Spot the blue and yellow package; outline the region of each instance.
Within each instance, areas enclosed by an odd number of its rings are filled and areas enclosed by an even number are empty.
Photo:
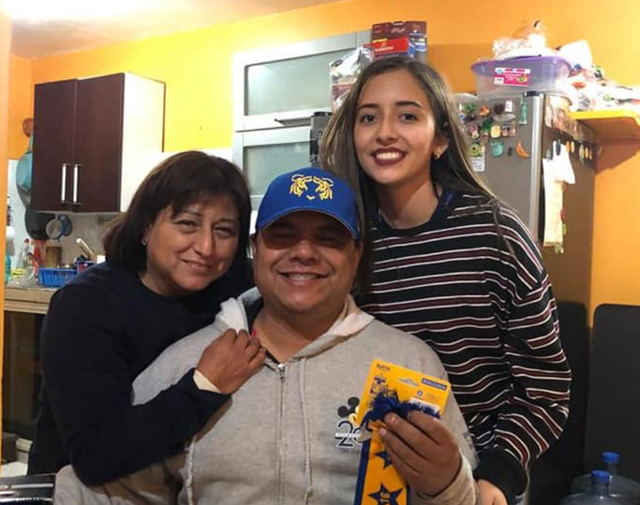
[[[360,425],[364,433],[370,433],[370,438],[363,443],[354,505],[410,505],[409,487],[390,462],[381,439],[378,434],[379,427],[385,424],[381,420],[387,412],[392,411],[404,417],[412,410],[420,410],[439,418],[444,409],[452,387],[447,381],[380,360],[373,360],[362,396],[361,407],[357,412],[356,423]]]

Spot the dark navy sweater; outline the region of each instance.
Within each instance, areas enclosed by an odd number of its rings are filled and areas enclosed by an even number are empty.
[[[179,339],[212,322],[222,301],[239,294],[251,285],[249,273],[241,278],[227,275],[199,293],[180,300],[164,298],[146,288],[133,271],[106,263],[88,269],[55,293],[42,327],[42,358],[43,380],[40,411],[29,461],[29,473],[55,472],[71,462],[80,480],[89,485],[98,485],[136,471],[179,451],[187,439],[199,431],[211,415],[227,400],[228,396],[199,390],[194,384],[192,369],[177,383],[146,404],[131,406],[132,382],[164,349]]]

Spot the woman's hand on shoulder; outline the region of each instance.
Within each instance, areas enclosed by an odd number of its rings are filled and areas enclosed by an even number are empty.
[[[241,386],[261,368],[267,352],[261,345],[258,339],[250,336],[243,330],[237,331],[229,329],[220,337],[211,343],[203,352],[196,369],[201,373],[224,394],[231,394],[238,390]]]
[[[482,479],[477,481],[480,497],[480,505],[508,505],[506,498],[501,490],[497,486],[490,482]]]

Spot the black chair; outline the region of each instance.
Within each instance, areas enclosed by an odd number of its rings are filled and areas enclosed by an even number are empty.
[[[604,451],[614,451],[619,453],[621,457],[619,473],[640,482],[640,306],[604,304],[597,307],[594,320],[593,350],[592,354],[587,413],[584,463],[586,471],[600,467],[600,454]]]
[[[583,473],[583,453],[589,369],[589,332],[587,324],[587,312],[583,304],[572,302],[558,302],[558,311],[560,326],[560,338],[572,372],[570,411],[563,433],[558,441],[533,464],[530,472],[529,505],[555,505],[565,496],[569,494],[570,483],[573,478]]]

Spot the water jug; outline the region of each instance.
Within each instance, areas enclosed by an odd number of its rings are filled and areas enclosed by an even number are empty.
[[[604,469],[611,474],[611,481],[609,487],[609,492],[611,496],[628,505],[640,505],[640,484],[633,480],[618,474],[618,465],[620,461],[620,457],[618,453],[612,452],[604,452],[602,455],[602,461],[604,465]],[[591,475],[587,474],[574,479],[571,484],[571,493],[587,493],[591,488]]]
[[[559,505],[622,505],[623,503],[610,496],[609,491],[609,487],[611,479],[611,475],[606,471],[602,470],[594,470],[591,474],[591,486],[589,491],[585,493],[577,493],[564,498]]]

